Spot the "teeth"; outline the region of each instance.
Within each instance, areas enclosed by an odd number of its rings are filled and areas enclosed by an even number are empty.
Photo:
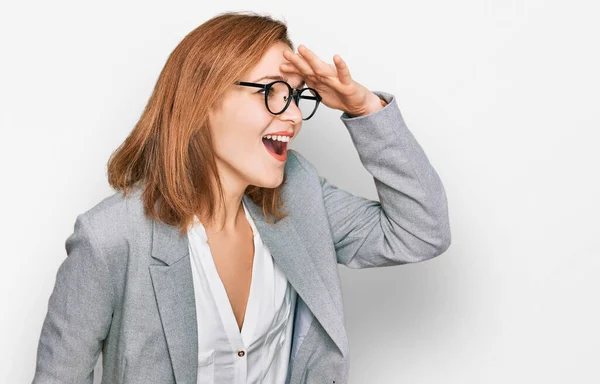
[[[276,135],[267,135],[262,138],[272,139],[270,140],[275,140],[283,142],[288,142],[290,141],[290,137],[286,136]]]

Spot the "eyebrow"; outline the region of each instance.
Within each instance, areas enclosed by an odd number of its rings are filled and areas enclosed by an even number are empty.
[[[253,82],[257,82],[265,79],[269,79],[285,81],[287,82],[282,76],[278,75],[267,75],[253,81]],[[305,85],[305,81],[303,79],[302,82],[295,88],[301,88]]]

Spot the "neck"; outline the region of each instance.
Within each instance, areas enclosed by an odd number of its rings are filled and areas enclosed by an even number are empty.
[[[224,203],[217,197],[217,206],[215,210],[215,214],[211,223],[203,224],[207,232],[218,233],[224,235],[238,233],[240,225],[244,225],[245,212],[242,204],[242,200],[247,184],[233,182],[230,180],[236,180],[232,177],[222,177],[221,179],[224,195]],[[215,192],[217,190],[215,185]]]

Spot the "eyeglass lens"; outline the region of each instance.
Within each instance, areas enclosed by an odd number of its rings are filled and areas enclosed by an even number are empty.
[[[271,112],[276,114],[281,112],[286,106],[289,95],[289,89],[285,82],[277,82],[272,85],[268,91],[267,100],[267,104],[270,111]],[[300,93],[297,105],[301,112],[303,119],[306,119],[312,115],[317,106],[317,97],[313,90],[305,90]],[[290,103],[295,101],[293,99]]]

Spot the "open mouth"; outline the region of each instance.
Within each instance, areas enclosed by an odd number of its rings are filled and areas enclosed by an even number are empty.
[[[276,140],[268,139],[263,137],[262,141],[265,146],[270,152],[274,153],[279,156],[281,156],[286,151],[287,143]]]

